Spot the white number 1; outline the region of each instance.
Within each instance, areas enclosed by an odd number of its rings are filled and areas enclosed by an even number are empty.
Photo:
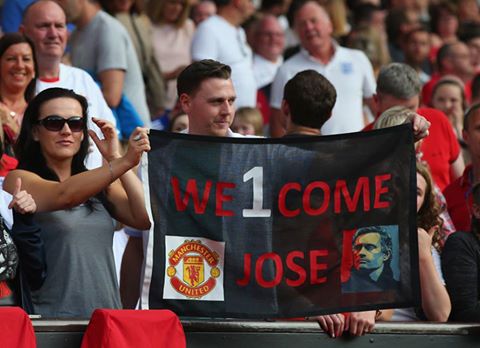
[[[257,166],[245,173],[243,177],[243,181],[246,182],[253,178],[253,209],[243,209],[242,214],[243,217],[271,217],[271,209],[263,209],[263,167],[259,167]]]

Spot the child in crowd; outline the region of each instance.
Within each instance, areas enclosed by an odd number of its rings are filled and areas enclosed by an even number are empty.
[[[234,120],[231,127],[234,132],[239,133],[243,135],[251,135],[262,136],[264,135],[263,128],[263,119],[261,113],[257,108],[247,107],[241,107],[236,111]]]
[[[168,129],[171,132],[179,133],[188,128],[189,123],[188,122],[188,116],[184,113],[179,113],[172,117]]]

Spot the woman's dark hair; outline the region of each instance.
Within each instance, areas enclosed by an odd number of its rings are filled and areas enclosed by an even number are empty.
[[[426,164],[417,161],[416,166],[416,171],[426,180],[426,187],[424,195],[424,201],[417,214],[417,226],[422,228],[428,232],[433,226],[438,226],[438,228],[432,237],[432,245],[440,252],[442,247],[441,238],[439,231],[442,229],[443,221],[440,215],[442,213],[442,209],[436,198],[434,190],[434,184],[429,169]]]
[[[34,97],[35,93],[36,78],[38,70],[37,61],[36,61],[34,45],[32,41],[24,35],[19,33],[6,33],[0,39],[0,59],[4,55],[5,51],[11,46],[17,44],[25,43],[29,45],[31,49],[32,53],[32,58],[34,63],[35,73],[34,77],[27,87],[24,93],[25,99],[28,102]]]
[[[453,1],[447,0],[442,0],[436,4],[432,4],[429,8],[431,32],[434,33],[438,33],[438,25],[441,14],[445,12],[454,16],[458,18],[458,6]]]
[[[77,94],[71,90],[60,88],[50,88],[41,92],[31,100],[25,112],[20,132],[15,147],[15,152],[19,161],[18,168],[33,172],[45,179],[59,181],[58,176],[47,164],[38,141],[34,140],[33,134],[34,128],[38,126],[37,122],[39,118],[40,110],[43,104],[50,100],[61,98],[69,98],[78,101],[82,109],[82,115],[86,120],[88,116],[88,103],[85,97]],[[84,163],[88,152],[89,144],[89,136],[87,130],[86,121],[83,131],[84,136],[79,150],[73,157],[71,168],[71,176],[87,170]]]

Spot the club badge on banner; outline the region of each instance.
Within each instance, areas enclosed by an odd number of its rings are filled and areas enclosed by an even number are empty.
[[[184,237],[172,236],[166,236],[165,246],[167,251],[165,265],[166,272],[164,284],[164,299],[194,300],[193,299],[208,301],[224,301],[223,285],[224,243],[218,242],[203,238],[189,240]]]

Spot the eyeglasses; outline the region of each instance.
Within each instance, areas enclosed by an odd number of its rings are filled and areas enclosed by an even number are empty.
[[[67,119],[57,115],[51,115],[37,121],[37,124],[44,126],[49,131],[57,132],[63,129],[66,122],[72,132],[80,132],[84,130],[85,122],[84,117],[78,116],[74,116]]]

